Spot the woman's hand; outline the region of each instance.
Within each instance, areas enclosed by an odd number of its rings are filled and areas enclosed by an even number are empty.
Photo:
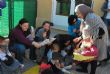
[[[32,42],[32,45],[34,45],[34,47],[39,48],[42,46],[37,42]]]
[[[43,34],[43,38],[46,38],[47,36],[47,32],[44,32]]]
[[[78,43],[82,38],[80,37],[78,37],[74,39],[73,40],[74,43]]]

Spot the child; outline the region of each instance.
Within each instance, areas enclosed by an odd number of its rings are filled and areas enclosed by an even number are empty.
[[[80,30],[79,32],[81,21],[81,19],[80,21],[76,15],[70,15],[68,18],[68,34],[72,36],[73,39],[79,36]]]
[[[47,74],[47,72],[50,72],[48,74],[51,73],[49,74],[53,73],[52,68],[51,70],[51,65],[49,64],[47,64],[47,59],[45,58],[43,58],[39,68],[40,68],[39,73],[42,74]]]
[[[63,58],[64,58],[61,54],[60,52],[61,50],[57,42],[56,43],[56,39],[51,46],[51,48],[48,53],[47,55],[49,63],[50,63],[55,74],[63,74],[63,72],[71,74],[70,73],[70,72],[65,69],[64,70],[64,65]]]
[[[21,65],[15,58],[14,60],[14,58],[9,51],[7,47],[9,41],[8,40],[8,39],[3,38],[5,37],[0,36],[0,59],[1,67],[2,65],[4,69],[5,67],[5,71],[8,70],[7,72],[11,74],[15,74],[15,71],[19,69]]]
[[[61,51],[61,55],[64,57],[65,65],[66,66],[67,66],[73,63],[73,49],[72,40],[71,42],[72,37],[70,35],[66,34],[57,34],[56,36],[55,34],[56,41],[57,41],[59,46],[60,46]]]

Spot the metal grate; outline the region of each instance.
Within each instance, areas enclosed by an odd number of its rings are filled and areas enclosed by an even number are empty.
[[[6,8],[2,9],[2,16],[0,16],[0,35],[5,36],[7,36],[9,32],[9,27],[8,29],[9,25],[8,27],[9,23],[7,22],[9,22],[8,15],[8,2],[6,2],[7,6]]]
[[[15,0],[14,5],[14,26],[16,26],[17,25],[19,20],[22,18],[23,18],[24,12],[24,0],[19,0],[21,1]]]
[[[9,21],[14,21],[14,26],[16,26],[18,22],[23,16],[24,12],[23,13],[24,7],[24,0],[19,0],[21,1],[15,0],[14,3],[14,14],[13,12],[14,16],[14,20],[7,19],[9,18],[8,15],[9,17],[8,8],[9,10],[8,6],[8,2],[7,0],[7,4],[6,8],[2,9],[2,16],[0,16],[0,35],[3,36],[8,36],[9,32]]]

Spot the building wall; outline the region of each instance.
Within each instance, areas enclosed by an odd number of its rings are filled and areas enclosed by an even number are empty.
[[[37,27],[41,26],[43,21],[48,20],[46,21],[51,21],[51,17],[52,9],[52,0],[37,0],[37,14],[36,23],[36,27]]]
[[[100,15],[101,17],[103,14],[103,12],[101,10],[102,4],[103,4],[105,0],[94,0],[94,8],[93,8],[96,14]]]
[[[52,9],[52,0],[37,0],[37,14],[36,23],[36,27],[38,27],[42,25],[42,22],[46,20],[51,21]],[[93,8],[95,13],[101,16],[103,15],[101,14],[103,14],[101,10],[102,4],[103,4],[105,0],[94,0],[94,7]]]

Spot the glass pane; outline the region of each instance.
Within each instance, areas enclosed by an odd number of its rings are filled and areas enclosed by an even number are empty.
[[[56,14],[59,15],[60,13],[60,2],[58,2],[57,5]]]
[[[7,6],[3,9],[2,10],[2,16],[0,16],[0,35],[4,36],[8,36],[9,32],[9,25],[8,12],[8,2],[6,2]]]
[[[62,15],[69,15],[70,9],[69,10],[70,7],[68,3],[62,3]]]
[[[58,0],[57,4],[56,13],[57,15],[61,15],[68,16],[70,12],[70,2],[59,2]]]

